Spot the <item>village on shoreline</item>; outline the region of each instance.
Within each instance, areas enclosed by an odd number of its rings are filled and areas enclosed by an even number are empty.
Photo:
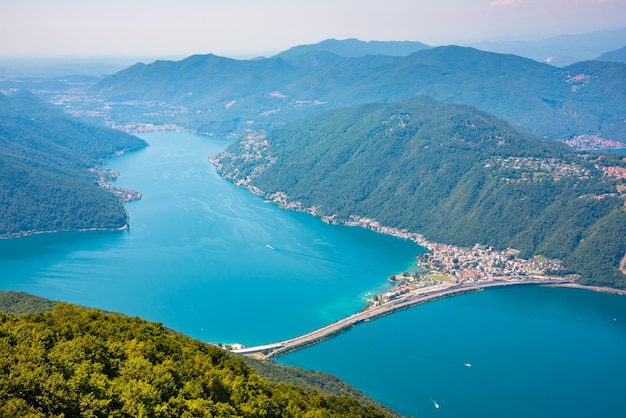
[[[307,207],[300,202],[290,200],[285,192],[266,193],[251,183],[252,177],[259,174],[259,170],[249,177],[243,178],[224,172],[219,156],[213,156],[208,159],[223,177],[284,209],[306,213],[318,217],[325,223],[365,228],[375,232],[413,241],[427,250],[416,257],[416,265],[412,272],[401,272],[387,278],[392,288],[379,295],[375,294],[368,298],[364,307],[361,311],[320,329],[293,339],[256,347],[247,347],[238,343],[221,345],[233,352],[265,359],[316,343],[348,329],[362,321],[368,321],[418,304],[461,293],[499,286],[534,284],[583,287],[575,284],[576,275],[561,277],[557,273],[564,270],[562,261],[541,256],[525,259],[519,257],[520,251],[514,249],[498,250],[493,247],[477,244],[470,248],[431,242],[420,234],[382,225],[377,220],[353,215],[341,220],[337,215],[321,215],[315,207]]]
[[[223,172],[219,156],[213,156],[208,159],[223,177],[279,206],[284,209],[306,213],[320,218],[325,223],[359,227],[371,230],[375,232],[413,241],[426,249],[425,253],[419,256],[416,261],[420,271],[413,273],[401,273],[390,277],[389,281],[395,284],[394,288],[372,301],[378,304],[394,299],[418,287],[425,287],[443,283],[456,284],[467,284],[471,283],[546,278],[563,270],[563,264],[561,260],[537,256],[530,259],[518,258],[520,251],[514,249],[498,250],[491,246],[477,244],[470,248],[456,246],[448,244],[430,242],[421,234],[382,225],[374,219],[352,215],[346,220],[340,220],[337,215],[320,215],[315,207],[306,207],[300,202],[290,200],[285,192],[266,193],[251,183],[252,176],[243,179]],[[577,276],[568,277],[573,281]]]
[[[562,276],[557,274],[564,267],[560,260],[537,256],[527,260],[518,257],[519,251],[514,249],[500,250],[478,244],[467,248],[427,241],[422,235],[380,225],[376,220],[352,216],[349,221],[340,224],[366,228],[378,232],[414,241],[428,250],[416,258],[417,271],[413,273],[405,272],[389,276],[388,281],[393,284],[391,289],[380,295],[375,294],[368,298],[362,310],[321,328],[293,338],[269,344],[251,347],[237,343],[216,345],[238,354],[266,360],[301,349],[331,338],[363,322],[367,322],[389,314],[421,304],[447,297],[497,287],[528,285],[573,288],[626,295],[626,291],[617,289],[576,284],[577,275]],[[339,224],[334,217],[322,217],[323,222]],[[312,209],[302,211],[316,215]],[[293,211],[298,208],[290,207]]]
[[[422,235],[380,225],[377,221],[367,218],[352,216],[344,225],[362,227],[374,231],[413,241],[428,250],[424,254],[418,256],[416,262],[419,270],[413,273],[405,272],[390,276],[388,280],[395,285],[391,290],[381,295],[375,295],[371,302],[376,305],[395,299],[416,289],[432,286],[445,284],[452,285],[510,281],[522,281],[532,279],[546,279],[563,270],[563,264],[561,260],[551,259],[541,256],[537,256],[530,259],[523,259],[518,257],[520,251],[510,248],[503,250],[498,250],[493,247],[477,244],[470,248],[431,242],[425,239]],[[568,278],[573,280],[575,275]],[[327,222],[330,220],[322,218]]]
[[[219,174],[236,185],[247,189],[284,209],[307,213],[320,218],[327,223],[361,227],[377,232],[413,241],[425,248],[427,252],[419,257],[417,263],[421,269],[416,273],[396,275],[389,280],[396,284],[395,288],[381,296],[383,300],[392,299],[411,288],[427,286],[439,283],[462,284],[495,281],[504,281],[561,276],[565,270],[561,260],[537,256],[527,259],[519,257],[520,251],[512,248],[496,249],[488,245],[477,244],[469,248],[440,243],[430,242],[420,234],[383,225],[374,219],[353,215],[346,217],[322,213],[314,206],[308,207],[301,202],[292,200],[285,192],[266,193],[251,182],[274,162],[274,158],[265,157],[266,150],[269,145],[267,138],[263,135],[256,136],[251,135],[239,145],[243,156],[238,156],[227,150],[218,155],[209,157],[209,162],[215,165]],[[494,158],[487,164],[505,167],[516,167],[531,172],[539,170],[555,178],[571,176],[582,178],[590,175],[587,169],[580,165],[563,162],[556,159],[520,158]],[[244,174],[235,167],[232,173],[225,169],[223,162],[231,162],[240,158],[246,162],[255,161],[264,163],[256,166],[252,172]],[[604,175],[621,178],[626,175],[626,171],[621,168],[611,167]],[[567,279],[576,280],[578,275],[568,275]],[[622,263],[626,272],[626,255]],[[601,200],[605,195],[592,197]],[[617,192],[621,194],[624,190],[618,188]]]

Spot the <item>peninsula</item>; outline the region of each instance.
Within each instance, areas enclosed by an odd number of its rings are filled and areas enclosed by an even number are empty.
[[[443,283],[428,287],[416,288],[396,298],[391,299],[384,303],[371,305],[359,312],[331,324],[298,337],[274,343],[251,347],[243,347],[238,344],[231,351],[235,353],[252,356],[261,359],[267,359],[278,356],[318,343],[350,329],[360,323],[369,321],[426,302],[458,294],[476,291],[491,287],[521,285],[569,285],[573,281],[568,278],[545,278],[532,278],[513,280],[496,280],[479,283]]]
[[[394,288],[380,295],[374,295],[368,300],[369,304],[361,311],[323,327],[294,338],[273,343],[250,347],[237,344],[227,346],[232,352],[262,359],[267,359],[285,354],[324,341],[350,329],[361,323],[373,320],[386,315],[424,303],[451,296],[495,287],[529,285],[571,287],[626,295],[626,291],[612,288],[579,285],[574,282],[578,275],[556,276],[550,273],[562,270],[563,266],[560,260],[541,257],[534,257],[528,260],[518,258],[519,251],[510,248],[503,251],[477,244],[470,248],[466,248],[427,241],[422,235],[384,226],[372,219],[354,217],[347,225],[362,227],[401,238],[412,240],[430,250],[417,258],[422,271],[412,274],[407,272],[389,277],[389,282],[394,283]]]

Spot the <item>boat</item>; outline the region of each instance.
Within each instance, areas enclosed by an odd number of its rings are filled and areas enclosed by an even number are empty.
[[[465,363],[464,366],[470,368],[472,367],[471,363]]]
[[[274,250],[275,248],[268,244],[266,244],[266,248],[271,249],[269,250]]]
[[[435,400],[429,397],[427,398],[432,402],[435,409],[439,409],[440,406],[439,405]]]

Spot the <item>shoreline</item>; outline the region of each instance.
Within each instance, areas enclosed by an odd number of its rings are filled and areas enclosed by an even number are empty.
[[[39,235],[50,234],[64,233],[81,232],[115,232],[127,230],[130,228],[129,217],[127,217],[127,221],[125,225],[121,227],[115,228],[112,227],[108,228],[100,228],[96,227],[92,228],[82,228],[72,229],[52,230],[30,231],[0,235],[0,240],[6,240],[22,238]]]
[[[141,199],[142,194],[130,189],[123,189],[114,185],[106,179],[106,174],[113,180],[119,178],[119,173],[111,170],[102,169],[97,165],[87,170],[87,171],[98,175],[98,186],[107,191],[119,199],[126,216],[125,224],[120,227],[103,227],[77,228],[54,230],[35,230],[11,233],[7,234],[0,234],[0,240],[4,240],[27,237],[37,235],[61,233],[74,232],[93,232],[95,231],[108,232],[122,231],[130,228],[130,213],[122,206],[126,203]],[[105,161],[110,158],[114,158],[136,151],[146,148],[150,145],[144,141],[145,145],[119,150],[102,160]]]
[[[220,160],[223,154],[208,158],[220,176],[258,196],[262,197],[284,209],[309,214],[329,224],[359,227],[414,242],[426,249],[427,258],[423,258],[431,268],[425,269],[427,274],[439,274],[450,277],[453,281],[417,288],[407,289],[405,280],[400,280],[385,294],[381,305],[377,304],[380,299],[370,299],[362,310],[341,320],[302,336],[276,343],[238,349],[231,351],[239,354],[250,355],[260,359],[267,359],[309,346],[333,337],[338,334],[346,331],[363,321],[367,321],[424,303],[469,292],[480,291],[490,287],[528,284],[577,289],[622,295],[626,295],[626,290],[609,287],[583,285],[574,281],[580,278],[574,275],[564,278],[554,277],[555,272],[564,270],[561,260],[536,256],[527,260],[516,257],[520,252],[511,248],[500,250],[484,245],[476,244],[472,249],[446,244],[430,242],[421,234],[382,225],[374,219],[353,215],[341,220],[337,214],[327,215],[320,214],[315,206],[307,207],[300,202],[290,200],[285,192],[267,193],[252,184],[252,177],[242,178],[226,174]],[[421,266],[419,254],[415,263]],[[626,254],[622,262],[626,270]],[[626,273],[620,264],[620,272]]]
[[[577,289],[602,293],[613,294],[624,296],[626,296],[626,290],[622,289],[618,289],[609,287],[584,285],[577,283],[571,283],[567,284],[559,284],[547,285],[545,286],[554,287]]]
[[[570,278],[529,278],[525,280],[498,280],[467,284],[452,284],[448,283],[421,288],[399,298],[381,305],[367,307],[358,312],[301,336],[268,344],[231,350],[233,353],[252,356],[258,359],[265,360],[305,348],[332,338],[362,323],[371,321],[422,304],[467,293],[482,291],[490,288],[512,286],[543,286],[568,287],[572,283]],[[574,285],[578,288],[587,289],[583,286]]]
[[[273,343],[250,347],[245,347],[229,350],[234,353],[251,357],[261,360],[267,360],[299,350],[333,338],[347,331],[364,322],[369,322],[394,313],[427,303],[468,293],[479,292],[491,288],[513,286],[537,286],[574,289],[626,296],[626,290],[597,286],[589,286],[577,284],[566,278],[530,278],[522,281],[505,280],[468,284],[442,284],[422,288],[418,291],[389,303],[376,306],[367,306],[360,311],[306,334],[294,338]]]

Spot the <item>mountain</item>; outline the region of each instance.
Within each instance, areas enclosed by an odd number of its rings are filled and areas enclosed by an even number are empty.
[[[395,412],[377,403],[361,392],[335,377],[324,373],[304,370],[289,366],[284,366],[247,357],[240,358],[253,369],[265,380],[278,384],[287,384],[291,386],[297,386],[308,391],[315,391],[333,397],[338,396],[356,399],[366,407],[373,407],[387,413],[391,416],[398,416]],[[0,290],[0,313],[5,313],[19,315],[39,313],[53,314],[54,308],[59,302],[43,298],[22,292],[8,292]],[[96,310],[90,310],[94,313],[108,315],[122,321],[130,321],[130,319],[120,315],[106,313]],[[72,306],[71,308],[81,313],[89,310],[86,308]],[[116,339],[120,337],[112,333],[109,338]],[[88,336],[93,337],[94,332],[90,331]],[[0,401],[0,410],[2,410],[2,401]]]
[[[353,38],[344,40],[328,39],[318,43],[309,45],[301,45],[293,47],[276,55],[288,62],[291,60],[301,56],[315,54],[321,52],[328,52],[335,55],[343,57],[360,57],[368,55],[407,56],[417,51],[430,48],[430,46],[419,42],[409,41],[368,41],[366,42]]]
[[[613,51],[607,52],[603,54],[596,58],[597,61],[606,61],[615,62],[626,63],[626,46],[621,48]]]
[[[612,50],[623,46],[626,35],[626,28],[596,32],[564,35],[532,41],[500,41],[475,43],[470,46],[483,50],[492,52],[513,54],[548,63],[555,66],[562,67],[581,61],[591,60],[606,51]]]
[[[251,138],[235,143],[214,160],[222,176],[240,184],[246,184],[265,196],[274,198],[284,193],[291,206],[313,208],[316,214],[344,221],[353,215],[375,219],[383,225],[422,234],[429,240],[470,247],[477,243],[504,249],[511,247],[522,251],[522,256],[542,255],[563,260],[569,269],[583,275],[585,282],[626,287],[626,276],[618,271],[620,261],[626,252],[626,212],[624,208],[625,181],[608,175],[612,171],[626,173],[626,160],[618,156],[578,155],[562,144],[526,133],[503,121],[474,107],[441,103],[427,97],[416,98],[387,104],[367,104],[324,113],[275,129],[264,138]]]
[[[0,237],[15,236],[37,232],[65,230],[100,229],[116,229],[126,226],[127,215],[119,199],[98,185],[98,177],[88,170],[105,158],[121,152],[145,146],[145,141],[121,132],[84,123],[66,114],[30,94],[12,96],[0,95]]]
[[[72,417],[95,416],[138,417],[305,417],[309,416],[340,417],[393,417],[375,406],[363,406],[353,397],[326,395],[292,385],[273,383],[262,378],[241,359],[233,356],[221,349],[168,330],[161,324],[58,302],[50,312],[19,315],[0,313],[0,417]]]
[[[301,55],[288,62],[279,56],[260,60],[240,61],[214,56],[194,56],[178,62],[160,61],[150,64],[138,64],[101,81],[94,90],[116,113],[116,120],[161,124],[176,124],[205,133],[220,135],[239,134],[269,130],[276,126],[324,111],[369,102],[390,102],[425,94],[446,103],[462,103],[474,105],[533,133],[555,139],[569,139],[582,135],[595,135],[606,140],[626,142],[626,125],[622,116],[626,113],[626,70],[625,64],[594,61],[580,63],[561,69],[518,56],[498,54],[454,46],[423,49],[408,56],[369,55],[358,57],[341,57],[326,51]],[[157,112],[159,103],[168,104]]]

